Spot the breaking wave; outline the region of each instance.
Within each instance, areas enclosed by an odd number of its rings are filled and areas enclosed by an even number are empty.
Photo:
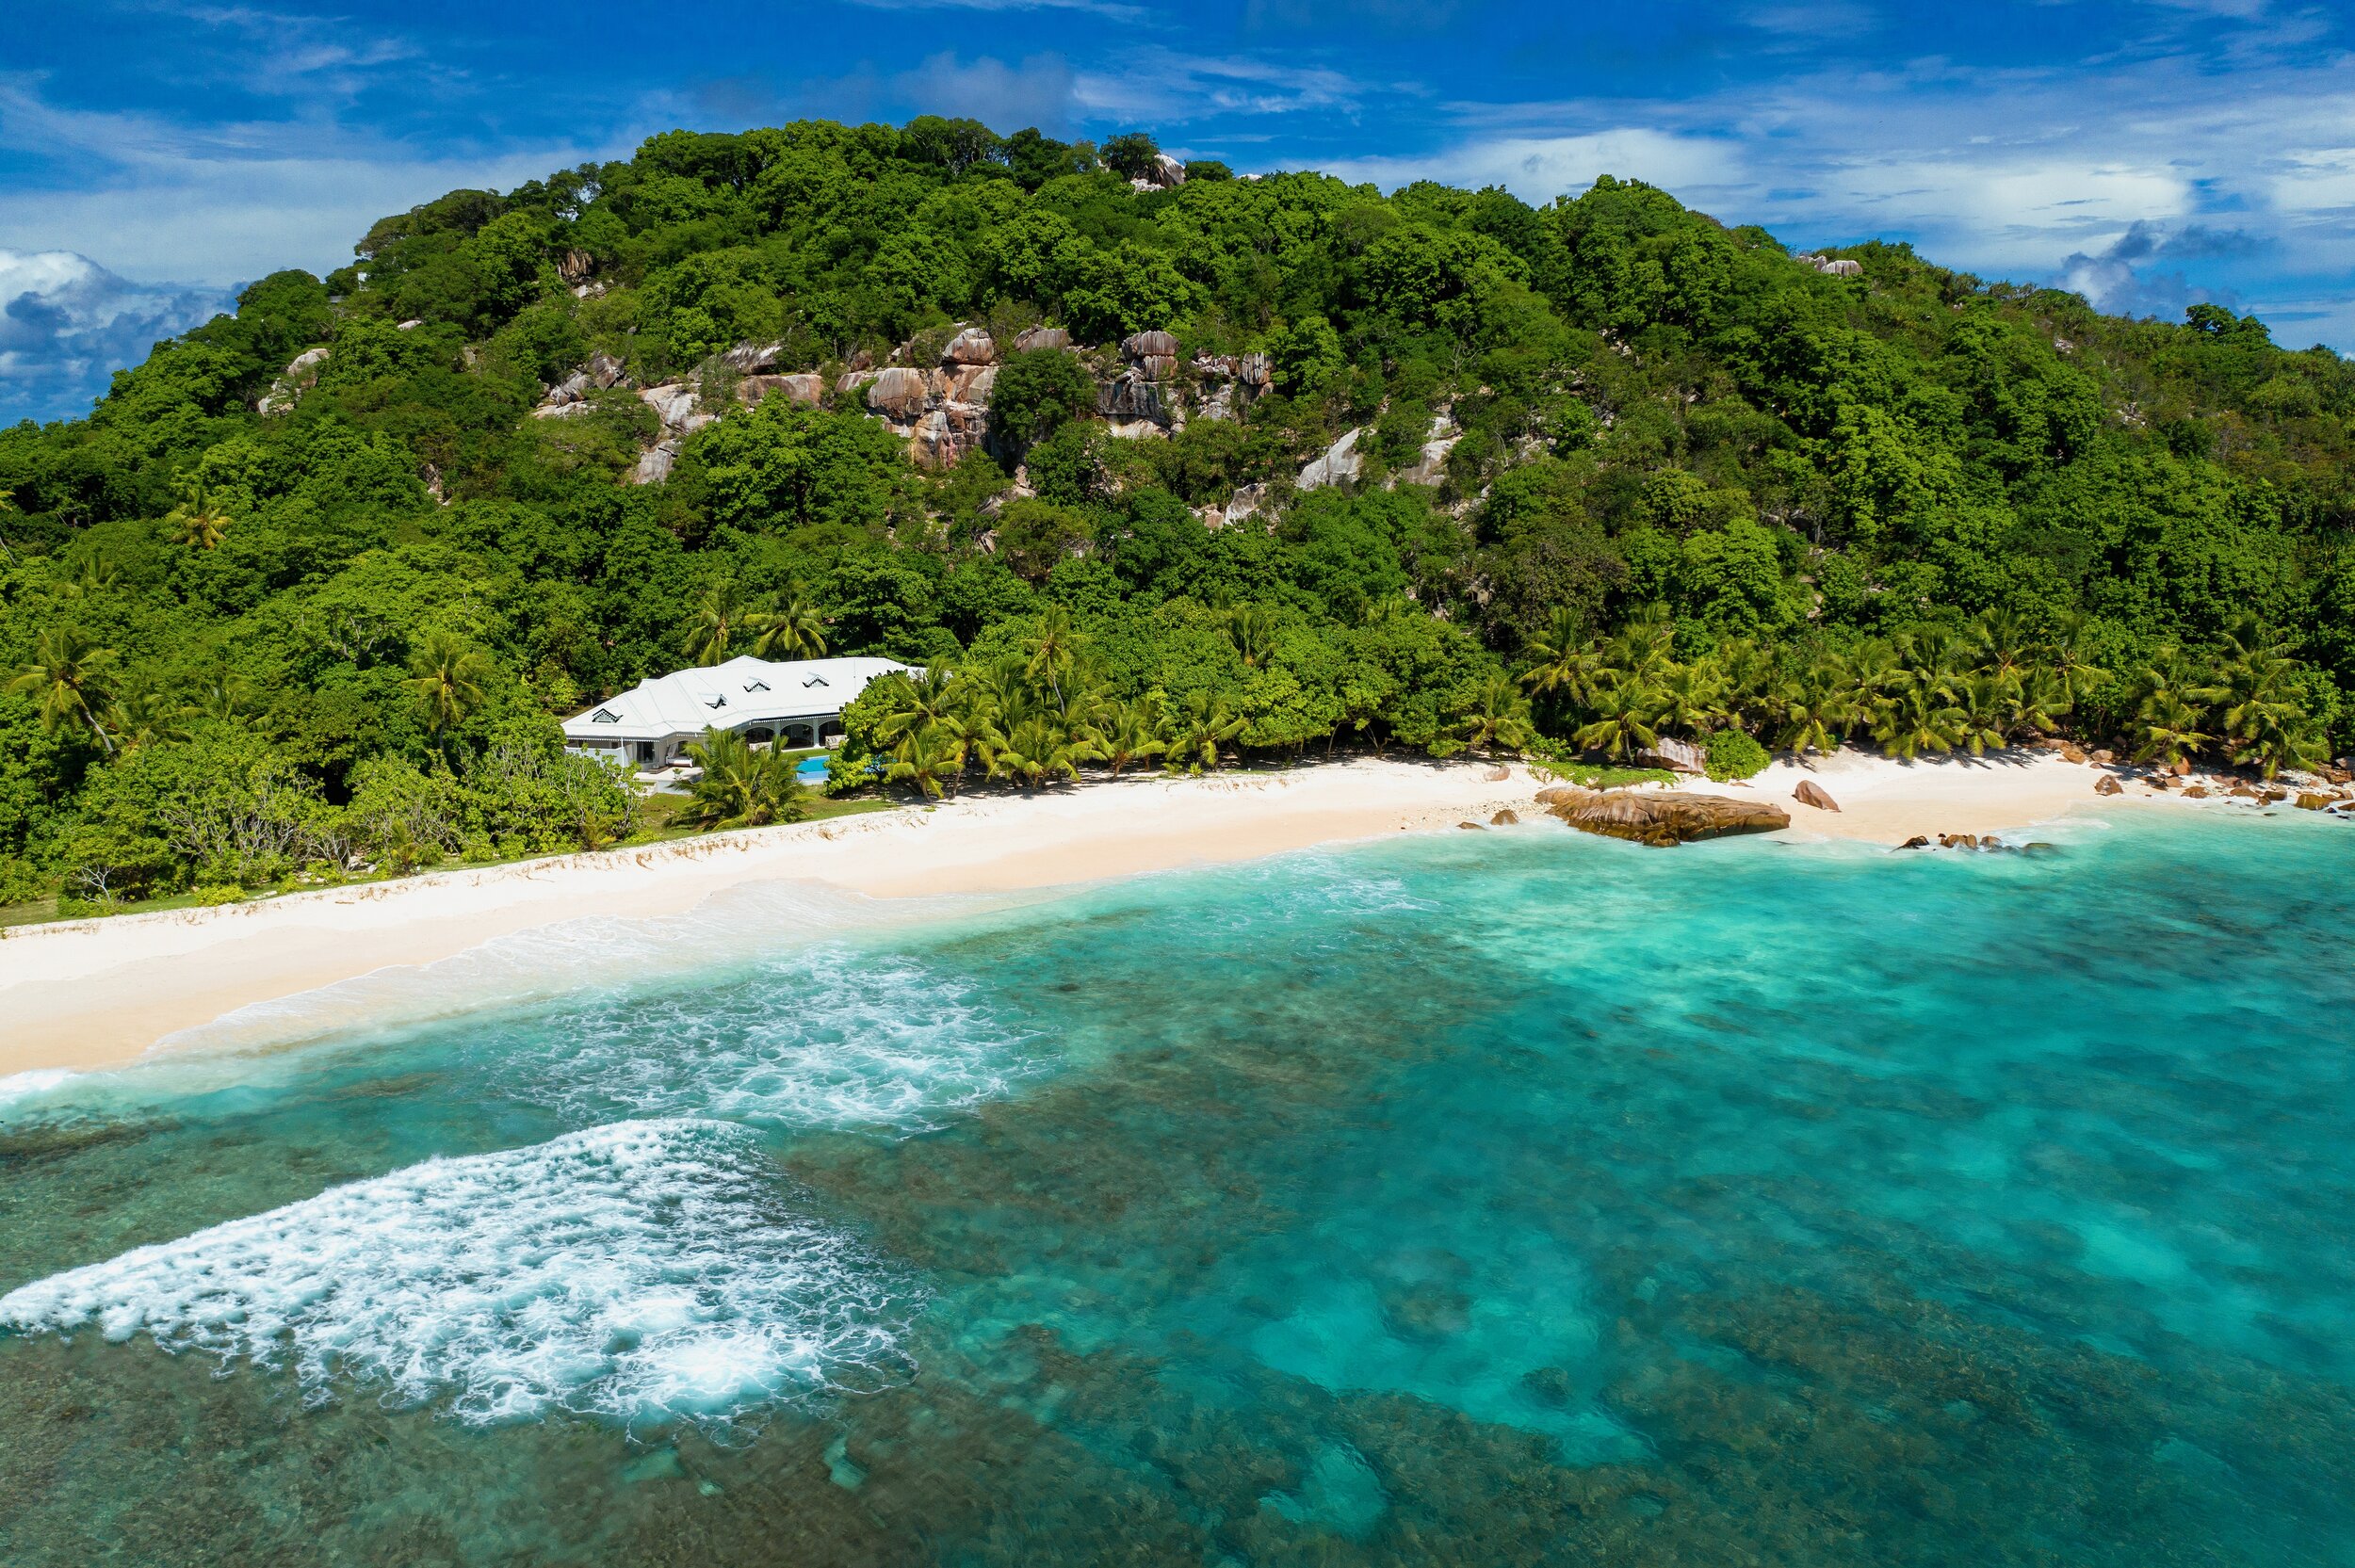
[[[746,1127],[682,1119],[612,1123],[522,1149],[428,1162],[30,1284],[0,1298],[0,1331],[69,1333],[93,1325],[118,1343],[145,1332],[163,1347],[292,1370],[309,1398],[329,1398],[338,1381],[376,1389],[394,1405],[437,1403],[467,1424],[487,1425],[568,1411],[633,1425],[735,1418],[779,1400],[886,1386],[909,1375],[901,1341],[920,1299],[914,1285],[844,1232],[813,1220]]]

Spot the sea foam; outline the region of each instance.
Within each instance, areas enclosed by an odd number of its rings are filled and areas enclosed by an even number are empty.
[[[777,1400],[884,1386],[907,1375],[900,1341],[919,1300],[911,1283],[843,1231],[814,1220],[745,1127],[684,1119],[613,1123],[522,1149],[426,1162],[28,1285],[0,1298],[0,1330],[68,1333],[94,1325],[115,1342],[145,1333],[165,1348],[292,1369],[309,1398],[327,1398],[339,1380],[376,1389],[393,1405],[440,1404],[458,1419],[481,1426],[564,1410],[635,1424],[736,1417]]]
[[[1031,1031],[1005,1022],[983,997],[979,980],[908,955],[828,945],[778,956],[747,972],[698,986],[592,998],[481,1049],[486,1090],[543,1104],[581,1123],[624,1116],[705,1115],[784,1128],[872,1127],[912,1132],[934,1128],[960,1110],[1008,1094],[1017,1081],[1048,1068],[1051,1056]]]

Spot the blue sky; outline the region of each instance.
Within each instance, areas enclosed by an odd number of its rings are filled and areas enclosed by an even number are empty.
[[[676,125],[725,130],[808,116],[899,121],[927,110],[1077,137],[1148,128],[1169,148],[1252,170],[1315,166],[1389,186],[1419,176],[1508,186],[1534,202],[1583,188],[1600,171],[1647,179],[1730,222],[1760,222],[1799,245],[1892,236],[1987,277],[2065,283],[2119,311],[2168,315],[2203,298],[2264,315],[2281,342],[2355,349],[2355,8],[2256,0],[1776,0],[1495,5],[1473,0],[1231,0],[1181,8],[1119,0],[778,0],[767,5],[407,3],[328,8],[171,0],[72,0],[10,6],[0,19],[0,419],[79,412],[109,369],[211,309],[231,286],[282,266],[336,267],[371,220],[460,186],[506,186],[590,157],[624,156],[646,135]]]

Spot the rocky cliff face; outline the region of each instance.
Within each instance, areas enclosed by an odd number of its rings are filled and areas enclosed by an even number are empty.
[[[735,401],[748,409],[773,396],[811,408],[831,398],[838,406],[860,407],[907,443],[912,461],[928,468],[950,468],[970,451],[993,447],[988,404],[1003,351],[985,328],[966,326],[956,331],[931,364],[896,363],[877,368],[859,354],[831,386],[815,371],[778,372],[782,346],[741,344],[718,357],[736,373]],[[1076,347],[1064,328],[1035,327],[1015,336],[1011,350],[1050,349],[1075,354],[1088,366],[1096,382],[1096,411],[1113,435],[1129,439],[1165,437],[1184,428],[1188,418],[1228,419],[1239,417],[1273,382],[1266,354],[1201,355],[1182,364],[1176,335],[1161,331],[1139,332],[1116,347],[1090,350]],[[695,383],[680,380],[637,390],[660,421],[660,434],[646,449],[631,476],[633,483],[658,482],[670,475],[686,438],[726,412],[703,407]],[[620,361],[599,354],[550,390],[531,416],[557,419],[587,413],[593,393],[632,385]],[[1218,521],[1251,515],[1261,498],[1240,494]],[[902,346],[894,361],[908,359],[913,346]]]

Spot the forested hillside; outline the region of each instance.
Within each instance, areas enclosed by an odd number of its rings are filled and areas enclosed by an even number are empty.
[[[634,831],[632,798],[593,764],[560,754],[551,717],[680,664],[765,646],[883,654],[942,670],[863,701],[851,744],[917,788],[1359,745],[1623,755],[1663,735],[1804,750],[1848,736],[1909,755],[2063,732],[2136,753],[2290,767],[2345,748],[2355,680],[2355,371],[2331,351],[2277,348],[2261,323],[2202,305],[2182,325],[2103,318],[2073,295],[1987,283],[1881,244],[1799,259],[1760,229],[1728,229],[1647,186],[1612,180],[1537,210],[1505,193],[1413,186],[1390,197],[1310,172],[1242,179],[1126,137],[1097,148],[931,119],[655,137],[630,161],[572,170],[504,194],[463,190],[378,223],[328,279],[281,271],[129,372],[85,420],[1,430],[0,903],[264,885],[299,871],[599,844]]]

